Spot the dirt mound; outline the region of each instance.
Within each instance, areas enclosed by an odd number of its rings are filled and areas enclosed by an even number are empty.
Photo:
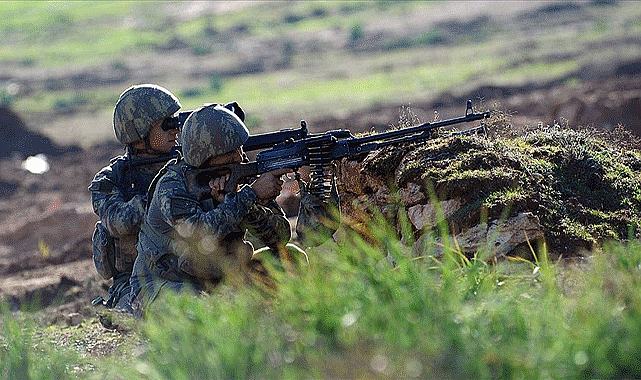
[[[45,216],[26,223],[13,231],[3,231],[0,235],[0,244],[11,248],[11,254],[0,256],[0,276],[14,273],[29,269],[39,268],[49,265],[56,265],[73,261],[91,258],[91,237],[94,226],[98,219],[96,215],[89,210],[82,212],[72,209],[60,209],[55,211],[45,212]]]
[[[25,307],[33,309],[47,308],[46,315],[53,321],[67,322],[69,315],[79,314],[85,316],[92,315],[91,300],[98,295],[106,293],[107,282],[97,275],[91,259],[91,235],[97,218],[91,207],[88,186],[96,172],[108,163],[110,158],[122,152],[122,147],[111,143],[96,146],[86,152],[73,149],[60,155],[49,158],[50,169],[42,174],[31,173],[22,168],[21,160],[14,157],[0,159],[0,185],[5,184],[10,190],[0,195],[0,300],[6,300],[13,309]]]
[[[363,213],[362,205],[373,206],[397,224],[400,213],[409,217],[416,241],[424,243],[426,236],[434,237],[437,221],[437,209],[441,210],[461,252],[470,255],[481,249],[492,251],[493,257],[509,254],[530,240],[544,239],[553,254],[567,257],[589,250],[608,240],[622,240],[641,237],[641,191],[637,185],[641,175],[641,153],[638,140],[621,129],[611,133],[583,129],[575,130],[556,126],[528,132],[517,138],[491,137],[453,137],[431,140],[424,144],[380,150],[371,154],[361,162],[342,162],[341,175],[343,186],[342,205],[344,214],[363,220],[370,218],[369,213]],[[485,246],[492,238],[497,246]],[[432,196],[437,198],[436,206]]]
[[[41,153],[50,156],[58,156],[67,152],[77,152],[81,150],[78,146],[62,147],[57,145],[49,138],[41,134],[31,131],[17,114],[7,107],[0,106],[0,158],[11,156],[12,153],[16,152],[20,153],[22,157],[25,157]]]

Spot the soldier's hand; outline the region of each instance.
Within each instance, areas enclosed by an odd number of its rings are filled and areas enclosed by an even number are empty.
[[[221,177],[210,180],[209,185],[211,194],[213,199],[220,203],[224,202],[225,193],[224,191],[226,183],[229,179],[230,175],[226,174],[225,176]]]
[[[279,195],[282,189],[283,181],[279,178],[285,174],[293,171],[292,169],[284,168],[282,169],[277,169],[263,174],[251,184],[251,187],[255,192],[260,200],[273,200]]]

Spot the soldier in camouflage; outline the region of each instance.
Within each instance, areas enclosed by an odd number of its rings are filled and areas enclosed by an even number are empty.
[[[269,252],[276,256],[295,257],[307,263],[307,257],[304,251],[289,242],[291,235],[290,225],[282,210],[275,201],[282,188],[281,176],[291,170],[281,169],[263,174],[250,185],[243,185],[231,193],[223,193],[229,175],[212,179],[209,183],[212,195],[203,200],[190,193],[186,181],[186,173],[193,168],[216,167],[246,160],[242,147],[248,137],[248,130],[240,119],[226,108],[218,105],[206,105],[191,113],[186,121],[180,137],[184,157],[172,161],[163,169],[164,173],[152,187],[153,196],[139,236],[138,252],[130,282],[134,309],[138,314],[164,290],[181,290],[206,291],[223,279],[238,284],[250,282],[261,266],[259,257]],[[266,246],[258,251],[244,238],[247,231]]]
[[[108,292],[108,299],[97,298],[93,303],[123,310],[130,310],[129,287],[129,279],[137,253],[136,246],[139,231],[146,209],[148,188],[154,177],[169,159],[178,155],[173,152],[179,130],[164,127],[163,121],[172,116],[180,109],[181,105],[175,96],[163,87],[150,84],[132,86],[121,94],[114,108],[113,126],[117,139],[126,146],[125,153],[112,159],[109,165],[98,172],[89,187],[94,211],[100,218],[93,235],[93,257],[96,269],[105,278],[114,280]]]

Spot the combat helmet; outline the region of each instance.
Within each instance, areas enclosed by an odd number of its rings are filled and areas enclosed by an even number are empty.
[[[249,137],[249,131],[239,117],[224,106],[216,104],[208,104],[192,112],[186,120],[180,135],[180,143],[182,147],[183,156],[187,164],[196,167],[200,166],[211,157],[229,152],[243,145]]]
[[[143,139],[147,136],[154,123],[167,117],[173,114],[181,108],[179,101],[173,94],[166,89],[160,86],[152,84],[142,84],[130,87],[121,94],[114,108],[114,114],[113,125],[116,137],[120,142],[127,145]]]

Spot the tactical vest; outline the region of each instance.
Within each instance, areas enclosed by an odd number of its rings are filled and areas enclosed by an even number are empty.
[[[136,246],[139,228],[134,228],[130,234],[115,237],[111,236],[103,223],[99,220],[96,224],[92,239],[93,257],[95,267],[101,276],[108,279],[120,273],[131,273],[137,253]],[[155,174],[155,167],[159,167],[163,163],[158,163],[150,165],[137,165],[138,158],[127,154],[111,159],[109,167],[112,173],[109,177],[110,181],[105,180],[92,182],[89,188],[90,192],[99,192],[110,193],[115,185],[126,203],[138,195],[146,195]],[[145,200],[143,207],[147,206]]]

